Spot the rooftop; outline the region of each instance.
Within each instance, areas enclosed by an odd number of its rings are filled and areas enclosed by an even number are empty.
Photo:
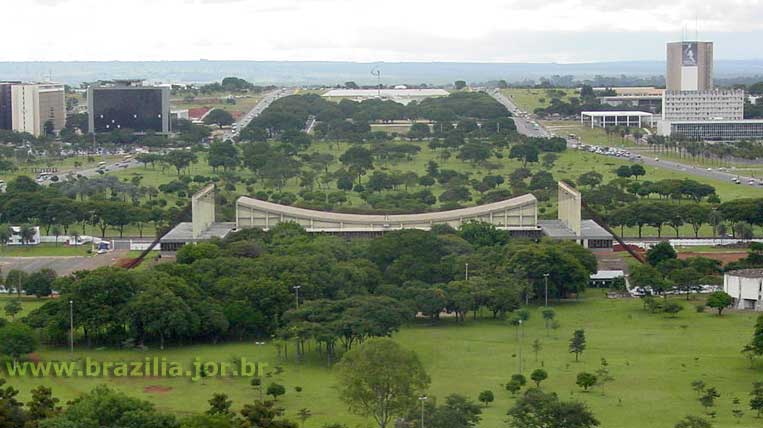
[[[749,278],[763,278],[763,269],[742,269],[726,272],[726,275],[733,276]]]
[[[561,220],[555,219],[553,220],[538,220],[538,224],[546,235],[554,239],[604,239],[613,239],[612,235],[594,221],[589,219],[581,220],[581,236],[579,237],[566,225]]]
[[[160,242],[186,242],[203,241],[215,238],[223,238],[236,228],[235,223],[213,223],[203,232],[199,238],[193,239],[193,227],[191,222],[182,222],[161,238]]]
[[[646,112],[640,111],[584,111],[580,114],[584,116],[597,117],[620,116],[634,116],[649,117],[653,116],[653,113]]]

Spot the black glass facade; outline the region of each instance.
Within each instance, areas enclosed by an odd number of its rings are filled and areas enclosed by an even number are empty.
[[[11,90],[12,84],[8,83],[0,83],[0,129],[8,130],[12,129],[12,111]]]
[[[162,89],[158,88],[98,88],[93,90],[93,123],[95,132],[109,132],[121,129],[129,129],[135,132],[163,132],[163,115],[168,114],[163,111]]]

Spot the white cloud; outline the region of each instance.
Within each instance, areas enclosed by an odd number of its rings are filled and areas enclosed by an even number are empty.
[[[701,37],[719,37],[725,44],[715,46],[718,58],[762,58],[763,50],[751,35],[763,31],[763,0],[710,0],[704,1],[622,0],[480,0],[469,2],[434,0],[161,0],[0,0],[0,5],[10,2],[17,16],[35,16],[37,25],[46,31],[29,31],[28,20],[7,20],[0,28],[0,39],[23,41],[5,45],[0,52],[0,61],[43,60],[168,60],[192,59],[320,60],[394,61],[398,60],[543,61],[584,61],[663,58],[663,42],[680,38],[683,27],[693,36],[696,16]]]

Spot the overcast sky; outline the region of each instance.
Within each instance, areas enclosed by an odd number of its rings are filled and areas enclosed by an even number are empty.
[[[442,0],[317,0],[0,0],[0,11],[5,15],[0,26],[0,61],[77,60],[305,60],[365,61],[587,62],[621,60],[663,60],[665,41],[681,40],[684,27],[693,40],[698,21],[700,39],[714,39],[716,59],[763,59],[763,0],[545,0],[482,0],[464,1]]]

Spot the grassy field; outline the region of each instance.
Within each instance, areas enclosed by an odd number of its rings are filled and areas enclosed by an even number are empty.
[[[55,256],[86,256],[91,245],[69,246],[65,246],[62,242],[57,245],[53,244],[44,243],[39,245],[19,246],[5,246],[0,249],[0,257],[32,257]]]
[[[549,106],[551,101],[552,97],[548,95],[548,89],[513,88],[501,89],[501,93],[511,98],[519,108],[529,113],[533,113],[538,108],[544,108]],[[578,91],[574,89],[555,88],[552,90],[565,92],[566,96],[561,99],[568,102],[570,96],[578,96]]]
[[[687,308],[675,318],[646,313],[638,300],[607,300],[601,290],[591,290],[581,301],[565,303],[555,307],[561,328],[546,332],[538,309],[532,309],[531,317],[518,341],[515,329],[503,321],[468,321],[462,325],[443,320],[435,326],[423,321],[404,328],[394,336],[401,344],[417,352],[432,380],[429,395],[441,400],[448,394],[459,393],[475,399],[480,391],[493,390],[497,400],[484,410],[482,427],[502,426],[507,410],[515,400],[502,386],[519,368],[520,346],[525,376],[539,366],[548,370],[549,378],[541,385],[544,390],[557,392],[563,399],[579,400],[588,404],[605,427],[637,428],[671,426],[685,415],[700,415],[703,410],[690,386],[691,381],[701,379],[721,392],[716,407],[715,428],[758,425],[746,405],[752,382],[759,379],[763,366],[752,369],[738,351],[750,338],[756,313],[728,313],[721,318],[709,313],[696,313],[691,305],[679,299]],[[284,384],[288,392],[278,401],[292,418],[299,408],[309,408],[315,416],[306,422],[306,427],[319,427],[328,422],[342,422],[351,427],[372,426],[370,421],[350,415],[333,388],[335,376],[314,351],[304,363],[278,361],[273,345],[248,342],[208,346],[196,346],[144,352],[107,349],[87,350],[78,345],[75,358],[89,357],[105,361],[139,360],[155,355],[186,364],[197,357],[206,361],[227,361],[240,356],[283,368],[283,373],[266,377],[265,383],[276,382]],[[257,396],[245,378],[207,378],[199,382],[178,378],[64,379],[56,378],[40,379],[16,378],[9,381],[11,385],[22,390],[22,399],[28,399],[30,389],[41,383],[52,386],[55,395],[66,401],[102,382],[153,402],[161,409],[180,413],[197,412],[207,409],[207,401],[214,391],[230,394],[236,409]],[[599,368],[601,358],[606,358],[614,381],[585,393],[575,385],[575,376],[582,371],[593,372]],[[567,349],[569,338],[578,327],[585,329],[588,345],[579,363]],[[66,349],[42,349],[39,354],[45,360],[69,360]],[[746,412],[739,426],[731,414],[733,397],[741,398]],[[543,346],[536,359],[530,344],[537,339]],[[304,387],[301,393],[294,392],[296,386]]]
[[[522,165],[521,161],[506,158],[493,160],[499,167],[491,172],[482,167],[465,162],[452,155],[447,161],[440,157],[442,151],[432,151],[425,142],[412,142],[420,145],[422,151],[411,160],[375,164],[376,170],[387,171],[413,171],[420,175],[426,174],[426,167],[429,160],[433,160],[439,164],[441,169],[452,169],[462,171],[479,180],[486,175],[495,174],[506,176]],[[619,166],[631,163],[626,160],[575,150],[566,150],[559,158],[550,170],[556,179],[575,179],[586,171],[596,171],[602,174],[606,181],[616,177],[613,171]],[[139,167],[126,170],[121,170],[110,173],[122,179],[129,179],[136,175],[143,176],[141,184],[155,186],[177,179],[177,173],[172,169],[165,170]],[[714,186],[724,201],[745,197],[758,197],[761,190],[748,186],[742,186],[723,181],[701,178],[695,179]],[[329,153],[337,159],[350,147],[351,143],[325,142],[314,142],[310,151]],[[670,178],[677,179],[686,178],[682,173],[646,166],[647,174],[643,179],[653,181]],[[212,170],[206,163],[205,157],[201,155],[198,162],[190,168],[190,174],[209,176],[214,174]],[[296,193],[301,189],[297,178],[288,181],[283,190]],[[348,192],[350,206],[361,206],[365,204],[356,192]],[[555,210],[554,201],[541,204],[541,216],[544,212],[551,213]],[[239,183],[236,188],[236,196],[249,193],[244,184]],[[437,196],[444,191],[445,187],[436,183],[430,190]],[[252,172],[241,169],[238,174],[243,178],[252,177]],[[529,164],[528,167],[535,172],[544,169],[541,165]],[[655,231],[645,226],[644,231],[645,236],[657,235]],[[336,160],[328,169],[333,172],[342,165]],[[712,232],[706,225],[701,232],[702,236],[709,236]],[[682,236],[690,236],[690,227],[686,226],[682,231]],[[252,186],[254,191],[263,190],[263,185],[259,183]],[[479,194],[474,191],[472,205],[479,199]],[[673,229],[664,228],[664,233],[667,237]],[[626,230],[628,235],[636,236],[635,230]],[[169,203],[174,204],[177,198],[167,197]],[[417,185],[408,189],[412,191],[423,189]],[[148,227],[145,232],[147,236],[152,234]],[[130,234],[137,233],[131,229]],[[335,189],[332,182],[331,190]]]
[[[245,113],[251,110],[262,98],[262,94],[235,95],[236,104],[230,104],[225,101],[230,94],[221,93],[223,94],[214,94],[199,96],[193,99],[187,101],[181,98],[175,98],[171,99],[171,106],[176,109],[207,108],[215,108],[225,110],[231,113]]]

